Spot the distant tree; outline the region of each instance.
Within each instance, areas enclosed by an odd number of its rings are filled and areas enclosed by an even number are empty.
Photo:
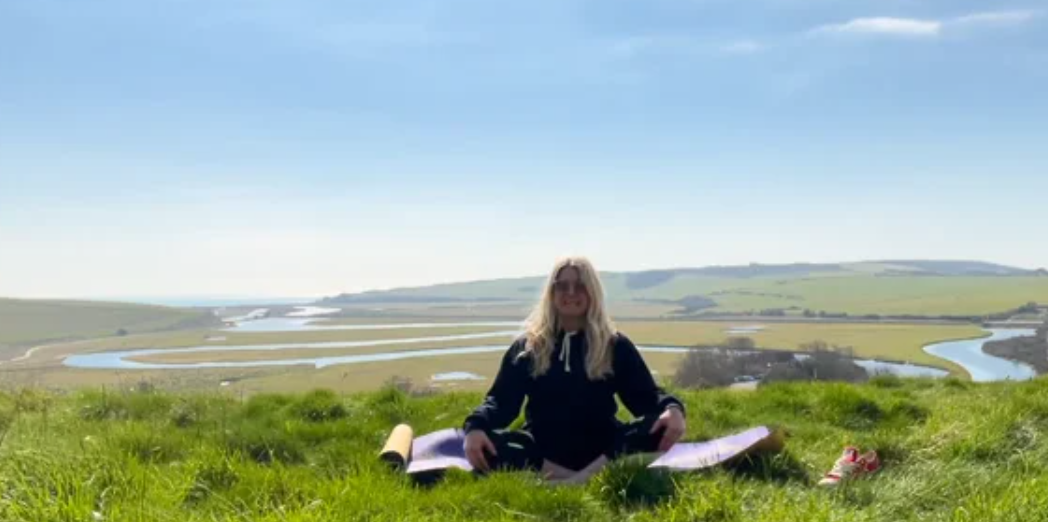
[[[116,336],[124,336],[128,335],[128,331],[126,329],[122,328],[121,328],[116,331]]]
[[[865,382],[870,378],[865,369],[855,364],[848,354],[830,350],[816,352],[808,359],[787,364],[774,364],[762,381],[766,383],[782,381],[808,380],[854,382]]]
[[[734,375],[732,358],[719,351],[708,351],[696,349],[689,351],[679,363],[674,376],[674,383],[678,386],[688,388],[705,388],[726,386],[731,384],[734,380]]]
[[[1039,310],[1037,302],[1029,302],[1016,310],[1016,313],[1025,314],[1031,314],[1038,313]]]
[[[805,309],[803,312],[803,316],[809,318],[811,318],[816,317],[816,313],[809,309]]]
[[[703,388],[727,386],[735,382],[759,380],[774,366],[789,363],[795,359],[789,352],[771,351],[758,351],[742,354],[716,349],[695,348],[689,351],[679,362],[673,378],[674,385],[685,388]]]
[[[800,344],[798,347],[800,351],[805,352],[811,352],[828,351],[830,348],[828,343],[822,340],[814,340],[809,342]]]
[[[755,349],[756,345],[753,339],[748,337],[733,337],[728,339],[725,344],[727,349],[737,351],[750,351]]]

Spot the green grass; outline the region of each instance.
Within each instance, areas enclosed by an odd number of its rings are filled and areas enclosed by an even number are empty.
[[[121,329],[128,333],[136,333],[195,326],[204,327],[216,322],[209,313],[195,310],[135,304],[103,302],[11,299],[0,298],[0,346],[23,346],[48,342],[116,335]]]
[[[764,424],[781,425],[789,434],[784,454],[702,473],[665,475],[644,470],[627,460],[608,468],[583,487],[549,487],[527,473],[498,474],[481,480],[459,472],[432,488],[418,488],[382,467],[375,458],[385,436],[396,423],[409,422],[420,432],[455,426],[480,399],[478,394],[447,394],[415,399],[393,390],[344,397],[321,390],[299,395],[258,394],[243,400],[215,394],[175,395],[144,391],[117,393],[86,390],[72,396],[56,397],[29,390],[0,396],[0,520],[37,522],[101,520],[132,521],[528,520],[745,521],[1041,521],[1048,508],[1048,381],[975,385],[955,380],[935,381],[878,378],[866,385],[818,384],[774,385],[752,393],[713,391],[681,393],[689,408],[688,440],[701,440]],[[847,443],[880,451],[886,466],[880,474],[831,492],[813,485]]]

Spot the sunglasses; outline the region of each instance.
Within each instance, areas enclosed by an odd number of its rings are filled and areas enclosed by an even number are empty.
[[[571,292],[582,293],[586,291],[586,287],[584,283],[580,282],[557,281],[553,283],[554,290],[558,293],[570,294]]]

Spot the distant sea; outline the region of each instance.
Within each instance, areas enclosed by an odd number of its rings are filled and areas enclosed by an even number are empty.
[[[321,298],[301,297],[297,298],[277,297],[268,298],[264,297],[246,297],[242,298],[232,297],[208,297],[180,296],[178,297],[145,297],[91,298],[95,300],[148,304],[176,307],[225,307],[242,305],[249,306],[274,305],[287,305],[310,304]]]

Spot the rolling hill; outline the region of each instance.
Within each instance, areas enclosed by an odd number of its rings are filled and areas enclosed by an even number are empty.
[[[85,301],[22,299],[0,298],[0,361],[5,349],[49,342],[115,335],[120,331],[127,334],[199,326],[210,326],[215,320],[210,312],[139,304]]]
[[[1042,272],[977,261],[939,261],[888,260],[852,263],[722,266],[602,273],[608,300],[614,303],[678,304],[685,313],[731,313],[778,309],[796,313],[806,310],[855,315],[876,314],[907,315],[986,315],[1015,309],[1029,302],[1048,303],[1048,279]],[[446,284],[339,295],[322,300],[323,304],[344,305],[466,303],[475,306],[499,302],[531,302],[538,296],[544,277],[537,276]]]

